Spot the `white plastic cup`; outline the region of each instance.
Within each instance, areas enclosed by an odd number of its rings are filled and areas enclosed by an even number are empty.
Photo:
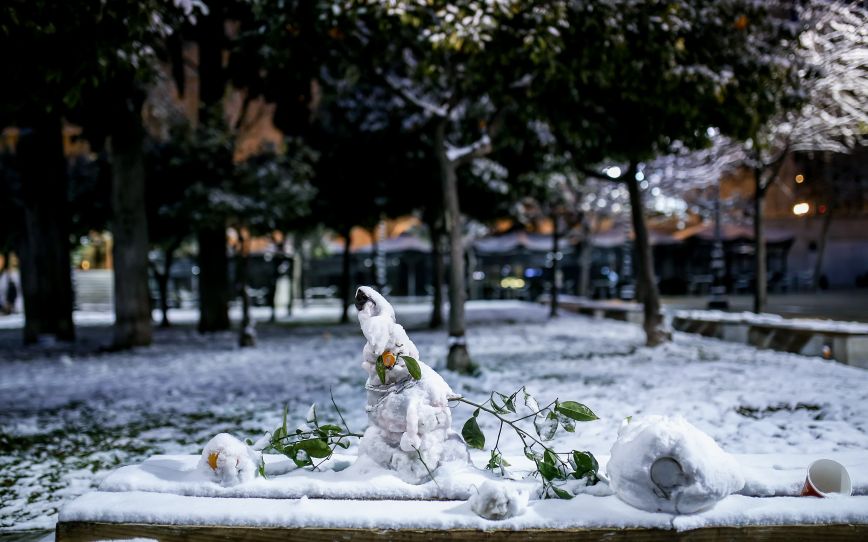
[[[841,463],[828,459],[820,459],[813,462],[808,468],[805,484],[801,492],[801,496],[826,497],[832,495],[850,496],[852,492],[852,484],[848,471]]]

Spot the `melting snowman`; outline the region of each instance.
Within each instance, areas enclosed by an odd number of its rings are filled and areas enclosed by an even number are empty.
[[[401,325],[397,324],[394,309],[386,299],[372,288],[362,286],[356,291],[355,302],[362,331],[367,341],[363,350],[362,366],[368,374],[366,385],[367,395],[366,409],[370,424],[360,442],[359,459],[368,458],[383,467],[393,470],[405,481],[415,484],[427,482],[437,467],[451,461],[469,462],[467,448],[460,436],[451,429],[452,421],[448,400],[455,394],[439,374],[418,359],[418,350]],[[412,373],[418,365],[417,379]]]

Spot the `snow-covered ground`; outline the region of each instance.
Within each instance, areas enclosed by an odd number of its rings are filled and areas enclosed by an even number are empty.
[[[308,325],[260,325],[257,348],[238,350],[235,332],[200,337],[189,325],[157,332],[155,346],[124,353],[66,353],[56,349],[0,352],[0,529],[52,528],[60,506],[91,489],[117,466],[141,461],[155,453],[196,454],[216,432],[227,431],[242,436],[255,436],[278,425],[284,403],[293,419],[302,420],[311,402],[320,403],[320,412],[328,412],[330,389],[351,428],[359,431],[366,425],[364,384],[367,374],[359,367],[364,340],[355,322],[345,326],[317,324],[336,312],[325,306],[294,317]],[[429,308],[423,305],[396,305],[399,321],[405,324],[424,361],[438,368],[454,389],[468,397],[484,400],[489,390],[512,392],[523,384],[541,400],[575,400],[589,405],[602,419],[578,425],[577,431],[558,438],[555,448],[587,450],[606,456],[624,417],[644,413],[681,414],[733,453],[817,454],[868,451],[868,371],[812,358],[768,351],[676,333],[675,342],[653,350],[642,347],[643,333],[636,325],[569,315],[548,322],[546,308],[517,302],[474,302],[469,304],[468,342],[472,356],[483,368],[482,377],[460,377],[441,369],[446,352],[446,332],[423,329]],[[471,412],[463,406],[453,411],[454,426],[459,429]],[[480,415],[481,427],[492,440],[497,429],[493,420]],[[504,453],[521,455],[520,444],[507,435]],[[89,321],[104,324],[111,317],[93,315]]]

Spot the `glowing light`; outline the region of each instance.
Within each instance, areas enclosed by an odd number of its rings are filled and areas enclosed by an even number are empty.
[[[803,183],[805,179],[803,175],[801,174],[797,174],[795,177],[795,182],[799,184]]]
[[[612,166],[612,167],[606,169],[605,172],[610,178],[616,178],[620,177],[621,173],[621,171],[620,167],[616,166]]]
[[[793,209],[793,214],[797,216],[804,215],[808,213],[810,209],[810,205],[805,202],[794,204]]]
[[[504,277],[500,282],[500,287],[507,289],[520,289],[525,286],[525,282],[522,278],[516,277]]]
[[[85,260],[84,259],[81,263],[81,269],[87,271],[85,270],[89,270],[91,266],[89,261]]]

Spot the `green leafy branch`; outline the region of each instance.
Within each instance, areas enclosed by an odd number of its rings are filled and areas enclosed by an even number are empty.
[[[475,407],[473,414],[465,423],[462,429],[462,435],[468,446],[479,449],[485,449],[485,436],[476,420],[482,411],[495,417],[499,422],[498,433],[486,468],[504,475],[509,464],[503,457],[499,446],[504,425],[511,427],[523,443],[525,456],[534,462],[536,469],[531,475],[540,475],[542,483],[541,497],[572,498],[572,494],[556,484],[571,479],[584,479],[589,486],[598,483],[598,464],[592,453],[585,451],[557,452],[544,443],[553,439],[559,427],[568,432],[575,432],[575,422],[586,422],[598,419],[591,409],[580,403],[573,401],[561,402],[557,399],[541,408],[535,398],[522,387],[509,396],[493,391],[485,402],[477,403],[460,396],[449,399]],[[514,418],[506,417],[510,414],[517,414],[516,405],[520,393],[524,405],[532,413]],[[518,424],[532,418],[535,435]]]
[[[350,444],[348,439],[353,437],[358,438],[364,436],[350,430],[339,408],[331,394],[331,402],[344,427],[330,423],[320,423],[315,404],[311,406],[304,426],[290,432],[287,426],[287,407],[284,407],[282,425],[270,433],[268,444],[263,448],[263,452],[275,452],[285,455],[301,468],[310,466],[314,471],[324,462],[332,456],[337,448],[347,449]],[[265,468],[264,461],[260,463],[259,474],[265,478]]]

